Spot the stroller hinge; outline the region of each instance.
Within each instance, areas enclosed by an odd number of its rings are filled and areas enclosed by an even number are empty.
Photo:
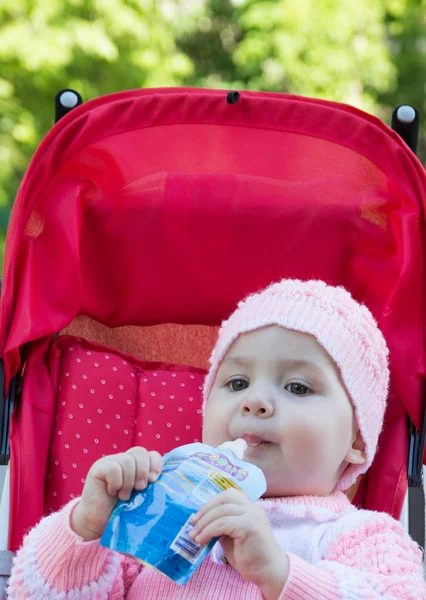
[[[423,459],[425,447],[426,429],[426,412],[425,410],[422,428],[421,432],[418,431],[414,424],[410,421],[410,441],[408,467],[408,483],[410,487],[421,487],[423,483]]]
[[[3,359],[0,359],[0,466],[8,465],[10,457],[10,444],[9,440],[10,434],[10,425],[11,417],[17,396],[22,392],[22,387],[24,362],[18,373],[12,378],[9,386],[8,393],[4,397],[4,363]],[[21,350],[21,357],[23,356],[23,352]]]

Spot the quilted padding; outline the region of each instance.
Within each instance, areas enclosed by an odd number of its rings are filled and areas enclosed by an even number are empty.
[[[200,369],[178,365],[137,361],[128,356],[80,339],[63,337],[59,379],[57,399],[56,420],[52,438],[45,501],[45,512],[55,511],[75,496],[80,494],[89,468],[100,457],[125,451],[136,444],[164,453],[179,445],[201,440],[201,418],[202,388],[205,372]]]

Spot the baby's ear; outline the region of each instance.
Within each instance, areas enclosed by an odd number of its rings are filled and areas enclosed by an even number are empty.
[[[365,443],[358,428],[354,436],[352,444],[345,457],[346,461],[351,464],[364,464],[366,461],[366,456]]]

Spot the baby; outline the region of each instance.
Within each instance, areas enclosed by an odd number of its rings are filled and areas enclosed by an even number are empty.
[[[74,500],[57,513],[43,519],[28,535],[16,558],[9,589],[9,598],[150,599],[296,600],[426,599],[426,585],[423,578],[421,551],[396,520],[385,514],[354,508],[344,493],[372,465],[385,410],[389,376],[386,344],[369,310],[355,302],[347,291],[316,281],[283,280],[246,299],[222,326],[205,383],[203,441],[213,446],[243,437],[249,445],[244,458],[264,470],[268,490],[262,500],[252,504],[245,495],[231,488],[209,501],[195,514],[192,537],[203,545],[218,536],[225,561],[209,556],[186,585],[182,588],[150,568],[100,546],[99,540],[118,498],[128,500],[133,488],[141,490],[157,478],[163,466],[160,454],[139,447],[97,461],[89,471],[81,498]]]

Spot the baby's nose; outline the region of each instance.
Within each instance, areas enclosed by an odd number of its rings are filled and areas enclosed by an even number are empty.
[[[243,415],[253,415],[262,418],[269,418],[273,413],[273,405],[271,401],[266,398],[263,398],[256,396],[245,399],[242,403],[241,407],[241,411]]]

